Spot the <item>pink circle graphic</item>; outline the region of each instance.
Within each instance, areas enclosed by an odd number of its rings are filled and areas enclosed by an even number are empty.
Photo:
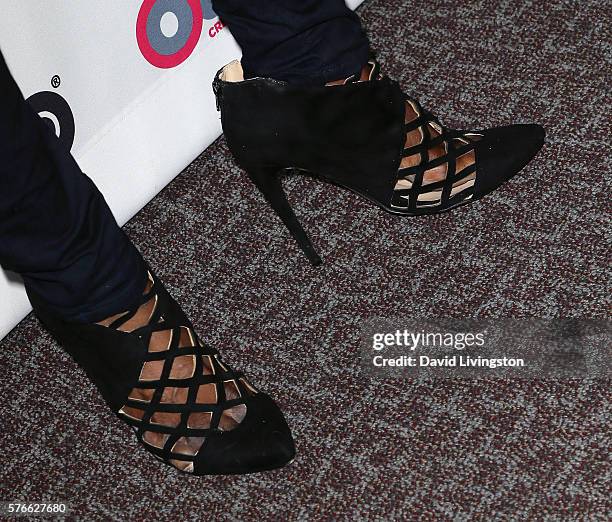
[[[201,4],[201,0],[185,0],[192,12],[192,25],[190,34],[186,42],[179,50],[172,54],[166,55],[158,53],[152,46],[147,35],[147,24],[150,13],[157,0],[144,0],[138,14],[136,26],[136,36],[138,45],[142,54],[148,62],[157,67],[162,68],[171,68],[177,66],[188,58],[196,46],[200,38],[203,24],[203,16]]]

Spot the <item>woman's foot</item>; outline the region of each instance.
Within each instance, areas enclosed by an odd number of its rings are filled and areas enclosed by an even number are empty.
[[[423,110],[418,101],[406,98],[405,105],[404,121],[406,128],[404,148],[398,171],[398,178],[394,187],[395,195],[394,200],[400,203],[399,207],[406,206],[400,200],[409,200],[409,193],[415,186],[415,181],[419,184],[418,189],[435,183],[439,185],[444,184],[449,174],[449,161],[443,161],[450,151],[463,149],[462,153],[453,157],[453,175],[466,174],[451,185],[448,197],[458,196],[462,191],[473,188],[477,177],[475,147],[470,145],[482,139],[483,134],[476,132],[449,131],[442,126],[437,118]],[[326,86],[335,86],[361,82],[374,81],[382,79],[380,65],[372,60],[362,68],[361,72],[344,79],[328,82]],[[435,206],[441,202],[443,187],[428,191],[421,191],[418,197],[417,207]],[[534,133],[543,135],[543,129],[534,127]],[[422,170],[422,180],[417,182],[418,170]],[[472,197],[471,193],[466,196],[466,201]]]
[[[213,83],[225,135],[230,150],[274,208],[312,263],[319,264],[321,260],[288,203],[279,180],[280,174],[289,170],[310,172],[328,181],[349,189],[389,212],[409,216],[438,213],[482,198],[519,172],[535,155],[544,143],[544,129],[538,125],[511,125],[476,131],[459,131],[444,127],[437,118],[403,93],[398,83],[381,75],[378,64],[373,61],[357,75],[319,87],[306,87],[266,78],[244,79],[240,63],[236,60],[220,70]]]
[[[360,74],[326,83],[327,86],[344,85],[358,81],[372,81],[380,78],[380,68],[377,62],[372,61],[363,67]],[[404,148],[408,149],[420,145],[425,140],[425,132],[429,132],[433,138],[437,138],[441,133],[439,126],[430,121],[425,129],[420,127],[406,132]],[[432,168],[424,173],[423,180],[424,184],[445,180],[447,174],[448,166],[444,164]],[[421,108],[411,100],[406,100],[404,122],[408,124],[416,120],[421,114]],[[457,172],[475,163],[474,151],[469,151],[457,160]],[[399,169],[402,170],[419,165],[421,158],[418,153],[402,158]],[[429,148],[429,161],[446,155],[446,147],[444,143],[438,143]],[[395,189],[411,188],[413,180],[408,179],[398,179]],[[464,181],[473,183],[475,172]]]
[[[30,296],[37,314],[94,381],[113,410],[132,427],[145,447],[159,459],[181,470],[199,475],[245,473],[276,468],[287,464],[295,454],[292,437],[281,412],[268,396],[259,392],[239,373],[228,367],[216,352],[201,342],[181,309],[165,290],[159,280],[149,273],[149,279],[143,293],[141,304],[134,310],[117,314],[92,325],[68,324],[53,316],[35,296]]]
[[[118,331],[129,333],[150,325],[155,315],[157,304],[157,296],[152,293],[154,281],[151,274],[143,293],[147,300],[128,318],[128,312],[117,314],[97,323],[106,327],[114,326]],[[169,374],[169,379],[186,380],[192,378],[196,370],[196,355],[182,355],[174,359]],[[231,431],[242,422],[246,414],[246,407],[243,403],[223,410],[218,426],[220,431]],[[148,348],[150,353],[159,353],[170,349],[176,332],[172,328],[154,331],[149,340]],[[159,403],[176,406],[187,404],[189,388],[173,386],[164,389]],[[140,382],[155,382],[160,380],[166,360],[153,360],[143,364],[140,376]],[[204,437],[181,437],[173,451],[192,457],[197,454],[204,441]],[[196,396],[196,403],[215,405],[219,400],[215,384],[206,384],[199,387]],[[173,427],[178,426],[181,420],[181,413],[155,412],[150,419],[151,424]],[[143,442],[162,450],[168,438],[168,434],[151,430],[143,432]],[[209,429],[211,425],[212,413],[191,413],[187,426],[200,429]],[[142,403],[150,403],[157,389],[134,387],[127,398]],[[190,328],[181,325],[178,343],[179,348],[195,347],[197,342]],[[226,400],[240,399],[240,393],[237,383],[233,380],[227,380],[223,385]],[[127,405],[118,410],[120,414],[134,420],[142,420],[144,411]],[[205,357],[202,361],[201,375],[214,375],[212,359]],[[192,463],[188,461],[169,460],[171,464],[182,470],[191,471]],[[257,392],[245,379],[241,378],[246,390],[252,395]]]

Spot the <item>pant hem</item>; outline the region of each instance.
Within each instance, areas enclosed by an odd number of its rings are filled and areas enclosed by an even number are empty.
[[[148,269],[143,259],[140,258],[136,271],[131,275],[127,284],[120,292],[116,293],[110,298],[102,302],[93,305],[88,303],[75,308],[65,309],[48,304],[49,309],[52,310],[65,321],[79,323],[96,323],[113,315],[133,309],[140,304],[142,297],[148,278]]]

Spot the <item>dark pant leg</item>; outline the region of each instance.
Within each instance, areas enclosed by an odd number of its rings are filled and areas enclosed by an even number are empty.
[[[21,274],[27,286],[67,319],[85,322],[96,321],[134,306],[142,292],[146,281],[146,269],[141,256],[118,226],[103,197],[89,178],[83,174],[69,152],[25,101],[0,53],[0,266]]]
[[[299,84],[320,84],[349,76],[358,71],[368,61],[369,44],[357,15],[348,8],[343,0],[213,0],[213,8],[230,30],[243,52],[242,63],[246,77],[264,76]]]

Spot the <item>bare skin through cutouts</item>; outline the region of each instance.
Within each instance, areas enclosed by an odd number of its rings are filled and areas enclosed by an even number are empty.
[[[431,139],[438,137],[441,133],[435,122],[429,122],[425,126],[421,126],[416,129],[407,132],[404,148],[409,148],[421,144],[425,138],[424,133],[428,132]],[[447,162],[433,168],[426,170],[423,176],[423,186],[446,179],[448,168]],[[475,155],[473,149],[457,158],[455,172],[458,173],[475,163]],[[476,171],[453,184],[451,196],[474,185],[476,176]],[[444,156],[447,152],[448,143],[442,142],[429,148],[427,152],[429,161]],[[416,106],[406,100],[405,115],[405,123],[409,123],[417,119],[420,115]],[[418,166],[422,162],[421,154],[413,154],[402,159],[400,169]],[[416,176],[412,174],[398,180],[394,190],[411,189]],[[419,194],[419,201],[436,201],[440,200],[442,189]],[[372,64],[367,64],[362,69],[359,81],[370,81],[373,70]],[[450,145],[458,148],[468,143],[468,138],[453,138]],[[346,84],[347,78],[326,83],[329,86]]]
[[[130,399],[144,404],[151,401],[155,392],[155,388],[145,388],[147,382],[154,382],[160,379],[164,366],[164,360],[158,361],[146,361],[142,367],[139,380],[143,385],[133,388],[129,395]],[[196,370],[196,356],[202,359],[202,373],[207,376],[214,373],[211,356],[190,355],[176,356],[172,361],[169,378],[178,380],[192,378]],[[131,332],[149,324],[154,314],[157,304],[157,294],[139,307],[135,315],[119,327],[118,331]],[[219,421],[218,429],[225,431],[234,430],[246,417],[246,406],[241,404],[224,410]],[[192,457],[197,454],[204,441],[204,437],[182,437],[173,445],[172,452]],[[150,353],[159,353],[169,349],[172,342],[173,330],[153,331],[148,348]],[[160,404],[186,404],[190,388],[178,386],[165,387],[160,400]],[[214,405],[218,403],[218,386],[212,383],[199,386],[196,396],[196,404]],[[181,420],[181,413],[156,411],[149,420],[152,424],[171,428],[178,426]],[[210,428],[212,416],[211,412],[194,412],[188,416],[188,428],[205,429]],[[169,438],[169,434],[147,431],[143,435],[143,440],[154,447],[162,449]],[[193,347],[197,341],[188,327],[180,327],[179,347]],[[223,382],[223,388],[226,400],[236,399],[241,397],[239,388],[233,380]],[[136,420],[141,420],[144,414],[144,410],[124,405],[120,412]],[[171,460],[170,463],[182,470],[193,471],[193,463],[188,461]],[[108,327],[115,321],[128,313],[124,312],[105,319],[97,324]],[[153,282],[150,278],[143,293],[145,296],[152,288]],[[251,394],[256,392],[245,380],[240,379]]]
[[[429,122],[425,131],[422,126],[407,133],[404,148],[414,147],[424,141],[424,132],[428,132],[432,140],[438,137],[441,133],[435,122]],[[444,163],[433,168],[426,170],[423,177],[423,185],[445,180],[448,172],[448,164]],[[472,150],[458,157],[456,161],[456,173],[460,172],[475,163],[474,151]],[[428,162],[443,156],[447,153],[447,144],[443,142],[428,149]],[[421,154],[414,154],[403,158],[400,164],[400,169],[408,168],[419,165],[421,161]],[[409,123],[419,117],[416,106],[407,100],[405,114],[405,123]],[[474,172],[457,182],[453,187],[462,189],[473,186],[477,173]],[[395,189],[410,189],[414,180],[414,175],[399,179]],[[469,142],[465,139],[455,137],[453,145],[458,148]],[[442,190],[424,194],[420,196],[431,194],[432,199],[436,197],[436,193]],[[455,190],[452,194],[460,191]]]

